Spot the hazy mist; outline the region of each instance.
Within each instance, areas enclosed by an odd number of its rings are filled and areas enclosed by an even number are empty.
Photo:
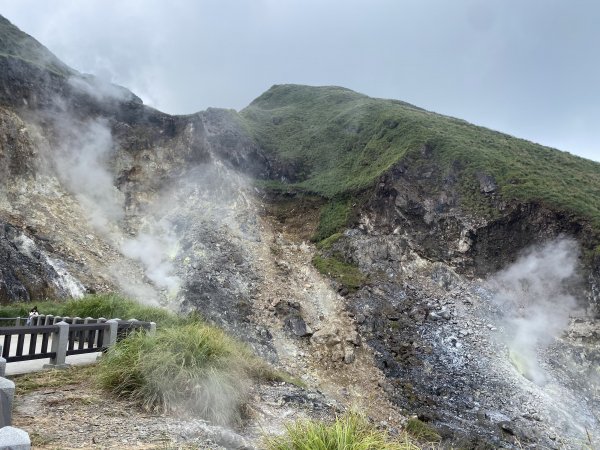
[[[176,0],[168,3],[155,0],[108,1],[32,0],[0,0],[1,11],[14,23],[49,47],[57,56],[76,69],[128,87],[151,105],[170,113],[191,113],[211,106],[241,108],[273,84],[288,83],[344,86],[372,96],[399,99],[436,111],[600,161],[600,94],[597,88],[600,70],[595,48],[600,40],[600,4],[591,0],[560,1],[474,0],[384,0],[364,1],[270,0],[208,1]]]

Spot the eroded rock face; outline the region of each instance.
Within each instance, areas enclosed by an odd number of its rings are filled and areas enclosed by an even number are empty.
[[[80,282],[69,274],[65,269],[63,263],[50,257],[48,250],[49,244],[34,236],[31,237],[10,224],[0,221],[0,302],[5,303],[13,301],[30,301],[35,299],[77,297],[83,294],[83,287]]]
[[[367,203],[356,224],[359,229],[371,235],[394,236],[400,238],[386,245],[409,245],[421,257],[450,264],[462,273],[473,276],[484,277],[501,269],[515,259],[521,251],[531,245],[562,236],[575,238],[582,245],[582,269],[586,274],[585,295],[590,308],[600,315],[600,298],[595,287],[599,284],[597,265],[589,255],[594,252],[594,231],[576,218],[536,203],[523,204],[506,202],[495,195],[496,189],[490,190],[489,186],[492,182],[484,173],[477,176],[482,185],[481,204],[494,211],[494,215],[487,219],[469,212],[467,200],[461,197],[459,180],[462,175],[460,167],[455,167],[451,173],[443,174],[435,163],[416,159],[412,156],[398,164],[383,177]]]
[[[358,264],[362,272],[370,276],[369,284],[346,298],[347,307],[357,319],[361,336],[374,350],[378,366],[387,376],[386,390],[396,404],[435,425],[449,443],[462,447],[527,445],[558,448],[560,438],[572,446],[586,438],[584,429],[598,429],[600,422],[598,410],[600,379],[593,367],[598,364],[598,340],[593,337],[599,328],[597,322],[582,310],[573,309],[573,313],[584,314],[581,318],[572,320],[547,347],[539,347],[534,357],[544,369],[544,383],[533,381],[520,356],[516,358],[508,343],[518,330],[505,320],[506,306],[494,300],[495,292],[486,280],[466,277],[446,263],[422,258],[408,239],[395,234],[349,230],[330,250]],[[531,327],[536,327],[536,313],[525,310],[522,320],[531,320]],[[537,339],[532,331],[531,341]]]
[[[496,212],[488,220],[468,214],[459,186],[460,166],[451,174],[442,174],[434,163],[429,162],[426,151],[420,151],[421,161],[409,156],[382,178],[352,229],[346,230],[343,237],[334,243],[329,252],[358,266],[361,272],[369,276],[369,285],[347,297],[347,306],[358,319],[360,334],[374,350],[380,368],[387,376],[387,391],[396,404],[434,424],[449,442],[465,447],[526,445],[556,448],[563,437],[572,446],[585,439],[585,429],[598,429],[599,378],[591,367],[599,362],[597,357],[598,341],[592,337],[598,328],[598,271],[595,257],[590,257],[594,240],[591,230],[575,219],[537,204],[511,204],[498,199],[494,181],[482,174],[478,175],[483,202]],[[506,342],[515,331],[502,320],[504,309],[492,301],[494,295],[486,279],[512,263],[529,246],[566,237],[575,238],[580,244],[579,272],[582,276],[571,285],[579,306],[571,311],[580,317],[564,327],[548,346],[538,350],[535,357],[543,366],[549,381],[541,386],[532,381],[521,361],[514,357]]]

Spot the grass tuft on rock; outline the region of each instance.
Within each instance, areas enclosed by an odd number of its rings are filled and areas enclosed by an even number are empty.
[[[361,415],[351,412],[337,418],[334,422],[329,424],[319,421],[298,421],[287,426],[285,433],[281,436],[267,438],[266,450],[416,450],[420,449],[405,436],[401,442],[392,440],[385,431],[379,430],[372,425]]]
[[[143,332],[134,333],[110,349],[100,362],[97,375],[101,385],[118,396],[136,400],[147,410],[181,413],[190,413],[219,424],[233,423],[240,418],[240,409],[245,401],[252,377],[263,376],[269,371],[264,368],[265,364],[257,360],[243,344],[237,342],[218,329],[201,322],[195,322],[183,325],[161,328],[154,336]]]
[[[423,442],[427,442],[436,443],[441,441],[441,437],[432,426],[422,421],[415,417],[408,419],[405,427],[405,431],[418,440]]]
[[[316,269],[322,274],[330,277],[342,284],[348,291],[353,292],[360,288],[367,281],[367,277],[355,266],[342,261],[334,257],[324,257],[317,255],[312,258],[312,262]]]

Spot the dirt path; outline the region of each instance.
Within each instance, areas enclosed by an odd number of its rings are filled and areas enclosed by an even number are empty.
[[[265,434],[281,431],[289,420],[302,419],[323,419],[335,415],[336,407],[318,393],[309,392],[291,384],[274,382],[254,385],[245,413],[247,419],[241,424],[229,428],[216,426],[194,417],[180,417],[142,410],[135,402],[117,398],[102,390],[92,382],[93,366],[86,366],[59,371],[55,370],[28,374],[14,378],[17,389],[13,413],[13,425],[29,432],[35,450],[78,449],[209,449],[216,450],[261,448]]]

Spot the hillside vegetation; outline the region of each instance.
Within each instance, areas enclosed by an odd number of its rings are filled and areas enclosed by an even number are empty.
[[[17,58],[60,75],[71,75],[77,73],[63,63],[45,47],[32,37],[23,32],[10,23],[6,18],[0,16],[0,57],[11,58]]]
[[[405,157],[411,157],[412,165],[422,163],[419,153],[425,144],[431,153],[431,158],[445,175],[458,168],[462,171],[460,182],[465,208],[480,214],[489,214],[491,210],[477,207],[481,203],[477,173],[493,176],[498,186],[498,192],[504,200],[533,201],[574,214],[600,228],[600,164],[573,155],[448,117],[433,113],[399,101],[376,99],[339,87],[313,87],[294,85],[276,85],[260,96],[241,112],[249,131],[268,155],[284,167],[292,167],[295,177],[270,183],[270,187],[316,194],[330,200],[338,212],[335,217],[348,217],[349,199],[375,184],[379,177]]]

